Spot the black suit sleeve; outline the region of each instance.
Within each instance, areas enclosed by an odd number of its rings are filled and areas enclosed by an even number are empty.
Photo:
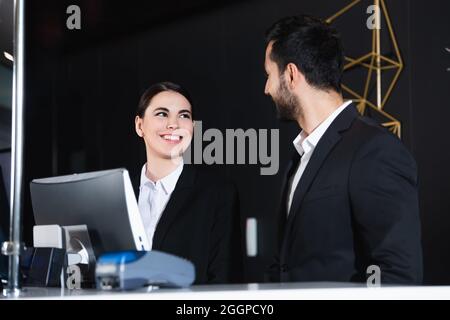
[[[391,283],[418,284],[422,282],[422,260],[421,233],[418,200],[417,181],[417,169],[415,161],[407,150],[395,136],[383,133],[377,135],[363,145],[357,153],[352,165],[349,184],[356,239],[359,241],[358,245],[362,250],[367,266],[376,265],[381,268],[381,283]],[[362,272],[366,272],[365,268]]]
[[[239,209],[239,203],[237,193],[234,185],[226,183],[218,189],[218,198],[213,225],[211,232],[211,237],[208,270],[208,283],[237,283],[242,281],[243,269],[242,257],[241,232]]]

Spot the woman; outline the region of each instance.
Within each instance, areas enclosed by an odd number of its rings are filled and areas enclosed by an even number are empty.
[[[145,142],[147,162],[142,167],[139,183],[135,183],[135,189],[138,185],[138,204],[144,224],[152,249],[174,254],[187,259],[194,263],[196,270],[196,284],[239,282],[241,272],[241,251],[240,230],[237,195],[232,184],[221,181],[212,174],[183,163],[182,154],[190,144],[194,128],[192,103],[189,94],[177,84],[163,81],[152,86],[141,96],[135,120],[136,133]]]

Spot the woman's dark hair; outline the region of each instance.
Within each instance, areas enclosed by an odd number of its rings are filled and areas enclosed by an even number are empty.
[[[342,44],[338,32],[323,20],[307,15],[301,15],[288,17],[281,19],[272,25],[266,33],[266,43],[273,41],[272,49],[270,58],[276,63],[281,74],[284,71],[288,63],[294,63],[303,74],[309,84],[320,89],[333,89],[338,92],[341,92],[341,83],[344,57]]]
[[[154,84],[147,89],[143,94],[140,99],[136,115],[143,119],[145,112],[154,96],[162,92],[166,91],[170,91],[178,93],[185,97],[191,105],[191,113],[193,116],[193,105],[192,100],[188,91],[183,88],[179,85],[171,82],[161,82]]]

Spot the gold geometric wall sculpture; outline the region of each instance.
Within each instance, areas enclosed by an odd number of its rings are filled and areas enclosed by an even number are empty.
[[[343,91],[350,95],[350,98],[357,103],[358,110],[361,114],[365,114],[368,108],[379,114],[383,120],[381,124],[386,127],[397,136],[401,137],[401,122],[384,110],[387,101],[394,87],[403,68],[403,63],[392,26],[384,0],[374,0],[374,20],[376,27],[372,29],[372,42],[370,52],[362,56],[353,58],[346,56],[345,59],[344,71],[357,67],[361,67],[367,69],[367,76],[364,83],[364,88],[362,92],[357,92],[344,84],[342,86]],[[381,54],[380,36],[381,26],[381,16],[383,16],[386,27],[387,26],[389,39],[394,49],[394,57],[393,59]],[[362,1],[360,0],[353,0],[351,3],[326,20],[329,24]],[[369,89],[373,81],[375,77],[376,85],[376,101],[370,101],[369,96]],[[383,76],[383,71],[394,69],[395,73],[390,81],[386,75]],[[385,92],[382,92],[382,81],[389,83],[388,88]],[[363,27],[368,27],[365,23]]]

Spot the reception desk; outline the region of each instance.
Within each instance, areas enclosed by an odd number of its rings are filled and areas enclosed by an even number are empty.
[[[183,289],[168,289],[150,288],[127,292],[113,291],[103,291],[92,289],[85,289],[73,290],[54,288],[24,288],[19,297],[1,299],[50,299],[103,300],[230,300],[314,300],[318,299],[333,300],[362,300],[421,299],[450,299],[450,286],[392,286],[368,287],[363,284],[318,282],[320,283],[271,283],[259,284],[194,286]]]

